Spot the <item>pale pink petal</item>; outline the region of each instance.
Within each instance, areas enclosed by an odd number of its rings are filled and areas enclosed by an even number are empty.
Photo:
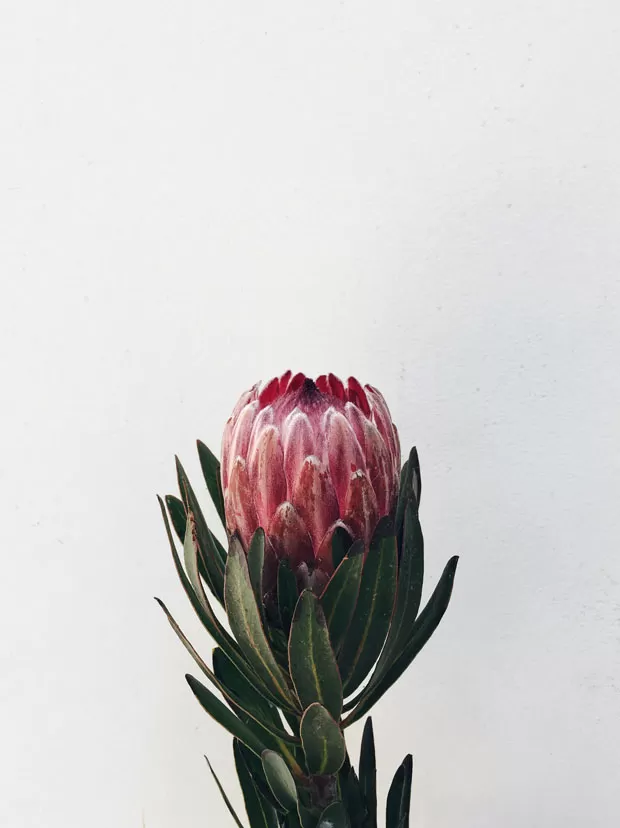
[[[327,463],[342,513],[344,503],[352,472],[366,469],[360,445],[351,426],[343,414],[332,408],[325,416]]]
[[[312,563],[314,558],[311,538],[301,517],[290,502],[284,502],[279,506],[274,515],[268,530],[269,539],[278,558],[285,558],[289,560],[294,571],[303,562]]]
[[[222,440],[221,457],[221,469],[220,469],[222,484],[222,489],[225,491],[228,485],[230,452],[233,429],[233,420],[231,416],[225,424]]]
[[[226,509],[227,525],[230,532],[237,532],[246,551],[252,535],[259,525],[254,505],[249,477],[245,461],[241,457],[237,457],[232,466],[227,495],[228,504]]]
[[[350,423],[357,438],[361,449],[364,454],[366,453],[366,437],[365,428],[368,421],[360,409],[353,402],[347,402],[345,405],[344,413],[349,423]]]
[[[258,401],[253,401],[243,408],[232,428],[228,461],[229,477],[233,466],[237,457],[247,458],[248,450],[253,427],[258,409]]]
[[[257,412],[254,420],[245,456],[248,457],[253,453],[255,444],[260,437],[264,429],[274,424],[274,411],[272,406],[268,406]],[[258,406],[258,401],[254,404]]]
[[[384,398],[380,392],[372,386],[368,385],[366,387],[368,399],[370,400],[372,412],[372,418],[394,456],[397,454],[397,449],[395,436],[390,413]]]
[[[293,488],[298,478],[301,467],[306,457],[315,453],[315,441],[311,422],[307,415],[298,409],[294,409],[286,419],[283,428],[284,465],[287,484],[288,498],[292,497]]]
[[[344,508],[343,521],[350,526],[356,538],[362,538],[368,543],[378,521],[378,508],[375,494],[367,476],[364,472],[358,471],[351,475]]]
[[[367,471],[369,479],[375,493],[380,517],[387,514],[392,510],[393,484],[394,480],[392,459],[389,450],[375,425],[366,420],[366,441],[365,439]]]
[[[244,407],[249,403],[256,399],[256,392],[258,388],[258,383],[255,383],[248,391],[244,391],[237,401],[237,403],[233,409],[232,418],[234,421]]]
[[[253,445],[252,453],[249,458],[249,476],[251,485],[253,489],[254,502],[259,524],[264,527],[268,526],[272,516],[280,503],[286,499],[286,482],[284,472],[284,457],[278,429],[274,426],[268,426],[261,431]]]
[[[307,456],[304,461],[293,489],[292,502],[304,521],[312,537],[315,549],[317,549],[328,528],[339,516],[338,504],[334,490],[327,471],[316,456]]]

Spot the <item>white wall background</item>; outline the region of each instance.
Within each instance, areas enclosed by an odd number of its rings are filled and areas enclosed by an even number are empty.
[[[462,554],[453,604],[434,641],[376,711],[381,792],[407,751],[415,753],[414,828],[612,828],[620,807],[620,443],[619,436],[620,8],[615,0],[328,2],[47,2],[4,0],[0,9],[0,152],[1,394],[0,501],[2,505],[0,825],[11,828],[193,828],[230,825],[201,755],[207,751],[224,778],[233,772],[228,737],[194,702],[182,676],[191,664],[151,597],[160,595],[206,652],[210,650],[175,579],[154,495],[174,490],[173,453],[178,452],[198,481],[195,437],[217,448],[224,420],[243,387],[286,368],[354,374],[383,388],[407,448],[416,441],[423,464],[429,590],[450,554]]]

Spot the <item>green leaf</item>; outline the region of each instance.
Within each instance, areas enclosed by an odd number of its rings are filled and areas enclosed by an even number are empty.
[[[377,806],[376,783],[376,762],[374,736],[372,722],[370,716],[366,721],[363,732],[360,755],[359,768],[359,781],[368,814],[366,828],[377,828]]]
[[[298,801],[297,812],[301,828],[316,828],[316,812],[307,808],[300,802]]]
[[[200,463],[205,481],[210,495],[224,528],[226,525],[223,493],[221,483],[220,464],[217,458],[204,443],[198,440],[197,445]]]
[[[320,816],[317,828],[350,828],[350,822],[345,808],[342,802],[334,802],[325,809]]]
[[[318,703],[314,703],[305,710],[302,717],[300,731],[302,743],[310,775],[325,775],[336,774],[340,769],[345,761],[346,751],[345,743],[341,730],[326,708]]]
[[[196,594],[181,564],[175,545],[168,518],[162,499],[158,495],[158,501],[175,567],[183,588],[200,620],[218,645],[222,648],[237,667],[265,698],[273,702],[278,701],[246,662],[240,652],[238,645],[217,619],[204,592],[202,594],[202,603]]]
[[[218,600],[223,603],[224,569],[225,564],[222,553],[208,527],[200,506],[185,472],[177,456],[176,460],[178,481],[183,502],[187,512],[194,514],[196,539],[205,578]]]
[[[338,779],[343,801],[351,821],[354,826],[365,825],[367,810],[362,795],[360,783],[347,755],[344,764],[338,775]]]
[[[395,530],[397,535],[400,536],[404,519],[405,507],[408,502],[412,502],[419,508],[421,493],[421,480],[419,460],[416,447],[413,447],[408,458],[403,467],[401,473],[399,494],[395,522]]]
[[[364,679],[376,661],[384,644],[390,623],[394,604],[397,576],[397,548],[395,535],[390,534],[390,521],[382,518],[372,541],[363,569],[358,599],[352,621],[343,644],[338,660],[345,696],[354,692]]]
[[[263,583],[263,573],[265,554],[265,534],[263,529],[259,527],[253,535],[248,549],[247,560],[250,581],[255,597],[261,618],[264,622]]]
[[[217,671],[213,672],[204,661],[193,647],[161,600],[156,598],[156,600],[164,611],[171,626],[196,663],[211,682],[223,695],[239,718],[254,730],[266,746],[272,746],[285,749],[282,743],[293,744],[298,744],[298,740],[288,734],[281,726],[280,720],[270,713],[268,703],[262,698],[262,704],[254,702],[256,698],[261,699],[257,691],[252,688],[253,696],[250,704],[243,696],[239,695],[217,675]],[[236,687],[250,684],[247,680],[237,669],[232,662],[228,659],[229,674],[235,674],[238,679]],[[227,659],[222,650],[217,650],[222,659]]]
[[[186,529],[184,535],[183,549],[185,568],[191,584],[195,593],[204,609],[208,612],[209,604],[200,575],[198,560],[199,553],[197,540],[195,519],[191,510],[187,510],[187,516]]]
[[[242,674],[222,649],[216,648],[213,652],[213,672],[234,699],[240,700],[242,706],[246,712],[252,712],[256,718],[262,719],[266,723],[278,726],[280,720],[277,709],[261,695],[250,680]]]
[[[402,553],[398,575],[396,603],[386,642],[370,682],[375,686],[403,652],[411,636],[421,601],[424,567],[424,550],[423,537],[416,506],[410,500],[405,507],[402,548]]]
[[[366,714],[370,709],[398,679],[425,645],[439,624],[448,607],[452,591],[458,559],[456,555],[448,563],[430,599],[414,625],[408,642],[403,652],[380,680],[373,682],[373,677],[358,697],[350,702],[349,706],[354,708],[342,726],[349,726]]]
[[[277,581],[277,589],[278,607],[281,626],[288,640],[292,620],[299,595],[296,578],[290,567],[288,560],[283,559],[279,561]]]
[[[281,805],[274,796],[268,784],[264,771],[261,757],[257,756],[244,745],[236,739],[239,751],[243,758],[254,783],[262,797],[280,814],[283,813]]]
[[[213,638],[228,652],[239,654],[237,644],[221,625],[214,613],[202,589],[200,600],[196,593],[186,573],[181,564],[172,535],[169,520],[162,500],[158,495],[158,500],[168,539],[176,571],[181,581],[183,588],[202,623]]]
[[[299,755],[301,751],[299,738],[283,730],[279,712],[262,697],[221,650],[216,649],[213,654],[214,673],[221,685],[219,688],[238,717],[254,731],[267,748],[275,750],[284,755],[292,768],[301,775],[302,772],[299,762],[304,760]]]
[[[186,679],[192,691],[203,708],[220,724],[234,736],[244,743],[253,752],[260,756],[265,749],[264,745],[254,732],[221,702],[213,693],[194,677],[187,674]]]
[[[231,628],[246,658],[264,683],[278,700],[281,707],[294,712],[294,704],[284,676],[273,655],[263,628],[260,615],[251,584],[245,554],[238,539],[233,536],[227,560],[224,591],[226,611]]]
[[[332,537],[332,559],[334,571],[340,564],[347,554],[350,554],[350,548],[352,544],[352,540],[350,535],[346,529],[342,526],[337,526]]]
[[[275,797],[281,805],[287,811],[296,810],[298,800],[297,791],[293,777],[283,758],[275,752],[270,750],[264,750],[261,755],[264,772],[268,783]]]
[[[244,827],[237,815],[230,801],[207,756],[205,758],[209,768],[228,810],[239,828],[244,828]],[[254,828],[254,826],[250,827]]]
[[[325,618],[318,598],[310,590],[304,590],[299,598],[291,627],[289,641],[289,661],[291,677],[303,710],[314,702],[320,702],[331,714],[335,719],[339,719],[342,709],[342,686],[337,664],[331,645]]]
[[[245,804],[247,814],[251,828],[279,828],[279,822],[275,808],[265,798],[261,793],[254,779],[247,762],[240,742],[235,739],[233,743],[233,750],[235,765]]]
[[[398,769],[395,775],[388,793],[386,812],[386,828],[409,828],[409,816],[411,793],[412,771],[412,756],[409,754]]]
[[[364,547],[363,541],[357,541],[350,550],[348,554],[341,562],[328,583],[321,597],[321,602],[325,616],[333,649],[335,653],[339,651],[352,619],[358,597],[364,560],[362,552]]]
[[[187,517],[185,507],[182,501],[178,498],[172,495],[166,495],[165,500],[173,527],[182,545],[184,541]]]

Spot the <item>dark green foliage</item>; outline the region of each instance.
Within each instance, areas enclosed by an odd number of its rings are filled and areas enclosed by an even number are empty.
[[[239,828],[244,828],[231,803],[208,758],[205,756],[209,768],[227,808],[233,819]]]
[[[218,459],[213,454],[205,444],[198,440],[197,445],[200,462],[204,478],[210,495],[221,521],[224,526],[226,526],[223,494],[221,485],[220,464]]]
[[[160,505],[175,566],[184,589],[198,617],[216,643],[211,668],[196,651],[165,606],[159,602],[177,636],[223,701],[193,676],[187,676],[188,685],[204,709],[234,736],[234,760],[251,828],[378,828],[375,742],[371,718],[365,723],[357,775],[347,755],[343,729],[363,717],[399,678],[435,631],[449,604],[458,558],[451,558],[425,607],[420,611],[424,571],[424,543],[419,518],[421,480],[417,452],[413,448],[402,470],[399,498],[392,515],[381,520],[366,552],[361,541],[353,543],[345,529],[335,532],[332,549],[335,572],[320,597],[307,590],[299,594],[297,578],[286,561],[279,561],[276,580],[271,566],[265,571],[266,541],[262,528],[256,532],[246,553],[236,537],[231,537],[227,552],[208,527],[197,498],[179,461],[177,471],[181,499],[169,494]],[[386,828],[408,828],[413,761],[409,755],[396,772],[386,802]],[[220,517],[225,522],[219,462],[205,445],[197,443],[205,483]],[[224,605],[232,636],[214,612],[209,592]],[[210,765],[233,821],[241,828],[242,824]],[[170,525],[184,548],[181,560]]]
[[[409,828],[409,817],[412,776],[412,756],[408,755],[396,772],[388,793],[386,811],[386,828]]]
[[[343,765],[346,753],[344,738],[340,728],[327,709],[318,703],[313,703],[305,710],[301,721],[300,732],[303,749],[310,774],[316,776],[335,775]]]
[[[388,631],[393,610],[397,579],[397,551],[396,540],[393,534],[389,534],[389,520],[385,519],[380,525],[371,543],[363,568],[358,600],[349,629],[345,638],[338,660],[345,696],[354,692],[368,674],[380,653]]]
[[[299,598],[290,631],[289,646],[289,664],[291,677],[303,710],[315,702],[320,702],[338,721],[342,710],[342,685],[335,656],[331,647],[329,635],[324,615],[318,598],[306,589]]]
[[[361,794],[365,803],[367,813],[366,824],[367,828],[377,828],[376,764],[375,747],[372,720],[370,716],[366,721],[364,728],[360,753],[359,770],[359,779]]]
[[[235,739],[233,745],[235,765],[244,800],[246,811],[250,824],[250,828],[279,828],[279,822],[276,808],[261,791],[261,787],[257,780],[256,769],[250,766],[242,745],[239,741]]]
[[[321,602],[329,631],[330,639],[334,652],[338,654],[349,628],[358,599],[364,559],[363,555],[364,547],[362,541],[357,541],[351,548],[346,556],[340,563],[321,596]]]

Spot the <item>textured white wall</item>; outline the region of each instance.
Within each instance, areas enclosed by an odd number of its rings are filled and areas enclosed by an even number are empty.
[[[233,772],[228,736],[197,707],[182,677],[191,664],[151,597],[160,595],[207,654],[210,648],[176,582],[154,496],[174,489],[173,452],[178,452],[197,481],[196,436],[217,448],[224,420],[242,388],[283,368],[354,374],[383,388],[407,448],[416,441],[423,465],[429,590],[450,555],[463,555],[452,606],[434,641],[376,711],[381,791],[408,750],[415,755],[415,828],[611,828],[620,807],[619,303],[620,137],[620,11],[616,0],[354,2],[44,2],[4,0],[0,9],[0,204],[2,412],[0,479],[2,525],[0,825],[15,828],[193,828],[230,825],[201,756],[206,751],[224,778]]]

